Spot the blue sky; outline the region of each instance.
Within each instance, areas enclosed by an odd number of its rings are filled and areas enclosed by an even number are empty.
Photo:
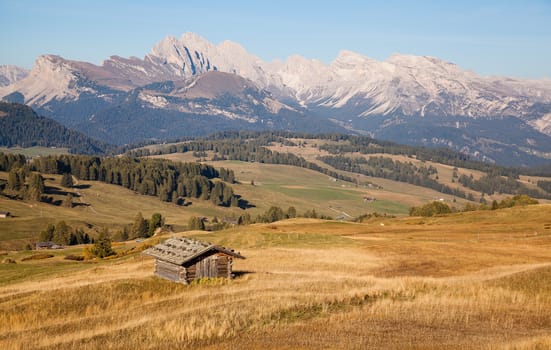
[[[368,1],[335,0],[331,1],[242,1],[238,0],[226,1],[67,0],[0,0],[0,64],[14,64],[30,68],[38,55],[47,53],[58,54],[68,59],[83,60],[98,64],[111,55],[143,57],[155,44],[167,35],[180,36],[183,32],[192,31],[215,43],[225,40],[237,41],[250,52],[266,60],[283,59],[294,53],[328,62],[334,60],[340,50],[348,49],[382,61],[394,53],[436,56],[481,74],[533,78],[551,78],[551,0],[464,1],[406,1],[402,0]]]

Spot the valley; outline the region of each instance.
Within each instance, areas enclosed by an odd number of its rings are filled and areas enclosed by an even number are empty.
[[[27,157],[13,154],[0,156],[1,211],[10,213],[0,224],[0,348],[13,349],[41,348],[48,349],[99,348],[108,341],[112,348],[180,349],[249,348],[325,348],[348,349],[380,348],[537,349],[551,346],[549,334],[551,298],[551,207],[547,185],[551,179],[546,169],[506,168],[474,161],[459,153],[406,146],[348,135],[312,135],[246,132],[219,134],[173,143],[154,144],[127,150],[126,154],[99,157],[67,154],[64,149],[36,148],[23,150]],[[185,285],[161,279],[153,273],[154,260],[141,252],[172,237],[188,237],[234,249],[247,258],[233,262],[234,279],[205,278]],[[50,226],[56,241],[63,225],[96,241],[93,245],[74,242],[59,249],[33,250]],[[430,216],[410,216],[411,210],[431,203],[451,209],[449,213]],[[135,234],[137,216],[150,226],[156,214],[163,218],[159,229],[149,234]],[[104,258],[91,256],[92,249],[107,231],[112,252]],[[213,200],[215,190],[224,182],[240,205]],[[339,162],[329,165],[326,157],[353,160],[357,166],[345,168]],[[37,176],[44,180],[40,200],[32,196]],[[485,193],[473,187],[482,185],[503,190]],[[204,228],[192,226],[200,220]]]

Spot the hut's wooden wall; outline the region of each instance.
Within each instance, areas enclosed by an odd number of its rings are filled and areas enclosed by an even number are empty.
[[[186,268],[178,265],[173,264],[156,259],[155,262],[155,274],[160,277],[174,281],[187,283],[186,276]]]
[[[195,279],[206,278],[216,278],[218,277],[231,278],[232,257],[222,253],[217,253],[207,256],[202,256],[186,265],[187,277],[188,281],[191,281]]]
[[[155,264],[155,274],[160,277],[178,282],[189,283],[196,279],[205,278],[215,278],[219,277],[230,278],[232,277],[232,257],[221,253],[218,253],[207,256],[200,257],[186,265],[181,266],[166,262],[156,259]]]
[[[219,254],[214,254],[199,260],[194,264],[188,268],[189,271],[188,278],[194,279],[223,277],[227,278],[231,278],[231,265],[230,263],[232,259],[226,255],[218,253]],[[193,272],[194,276],[191,276],[191,269],[195,270]]]

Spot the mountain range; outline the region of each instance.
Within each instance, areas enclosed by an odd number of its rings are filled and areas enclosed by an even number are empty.
[[[112,56],[100,65],[69,60],[53,55],[40,55],[31,71],[0,67],[0,97],[7,101],[29,104],[40,114],[51,117],[65,125],[107,142],[122,144],[148,139],[164,140],[177,137],[204,134],[220,130],[250,130],[275,129],[312,132],[351,132],[408,144],[447,147],[466,153],[475,158],[507,165],[533,165],[551,160],[551,80],[529,80],[500,77],[484,77],[434,57],[403,55],[393,55],[383,62],[349,51],[343,51],[329,64],[295,55],[284,61],[267,62],[249,53],[239,44],[228,41],[216,45],[193,33],[186,33],[179,38],[170,36],[160,41],[144,58]]]

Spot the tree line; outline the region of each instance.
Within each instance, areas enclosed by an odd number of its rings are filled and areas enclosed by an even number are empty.
[[[516,196],[506,198],[500,201],[495,200],[489,205],[486,203],[482,203],[478,205],[471,203],[467,203],[461,211],[465,212],[483,210],[493,210],[509,208],[517,206],[521,206],[539,204],[537,200],[526,195],[514,195]],[[409,216],[421,216],[428,217],[452,213],[459,211],[455,207],[451,207],[447,204],[440,201],[434,201],[418,207],[411,207],[409,211]]]
[[[543,184],[538,183],[538,185],[543,191],[529,188],[520,182],[511,175],[505,177],[496,172],[492,171],[475,180],[472,175],[468,176],[463,174],[458,177],[458,182],[464,186],[479,192],[491,195],[495,193],[501,194],[505,193],[522,195],[526,195],[531,197],[551,199],[551,188],[546,189],[544,183],[543,186],[545,187],[539,186]]]
[[[267,134],[265,138],[251,139],[207,139],[187,142],[181,144],[171,145],[152,151],[148,149],[141,149],[130,152],[128,154],[135,157],[176,153],[199,152],[211,151],[215,153],[212,161],[229,160],[235,160],[247,162],[256,162],[270,164],[290,165],[315,171],[343,181],[356,182],[354,178],[350,177],[320,166],[301,157],[291,153],[282,153],[268,149],[266,146],[270,141],[278,139],[274,137],[267,137],[272,134]]]
[[[228,228],[231,224],[240,225],[248,225],[258,223],[270,223],[282,220],[300,217],[305,218],[317,218],[326,220],[330,220],[333,218],[322,214],[318,214],[315,209],[308,210],[302,214],[298,213],[295,207],[291,206],[285,210],[278,206],[272,206],[263,213],[259,214],[255,217],[246,212],[240,215],[230,223],[226,218],[221,222],[217,218],[213,218],[212,223],[208,226],[206,218],[192,216],[188,222],[188,230],[202,230],[215,231],[215,230]]]
[[[245,201],[235,194],[230,184],[235,182],[234,170],[222,168],[218,170],[211,166],[205,164],[172,162],[168,160],[156,159],[141,159],[126,157],[101,157],[78,155],[66,155],[41,157],[34,159],[28,164],[23,156],[0,153],[0,171],[9,171],[8,179],[1,189],[7,189],[20,194],[26,199],[40,200],[44,190],[44,180],[41,174],[63,174],[62,181],[65,186],[72,185],[72,175],[81,180],[92,180],[122,186],[144,195],[156,196],[162,201],[184,204],[185,198],[198,198],[212,201],[215,205],[224,206],[237,206],[244,205]]]
[[[111,157],[73,156],[63,155],[36,158],[31,164],[31,169],[38,172],[56,174],[71,174],[82,180],[92,180],[122,186],[144,195],[156,196],[162,201],[182,204],[185,197],[198,198],[206,200],[211,200],[217,205],[224,206],[239,205],[239,197],[235,195],[232,188],[227,182],[233,183],[235,179],[234,171],[227,169],[218,170],[211,166],[203,164],[174,162],[167,160],[158,159],[122,157]]]
[[[367,176],[383,178],[433,189],[440,192],[463,198],[467,197],[464,191],[440,183],[430,176],[439,174],[434,166],[417,166],[410,162],[403,162],[382,156],[365,158],[361,157],[329,156],[323,156],[317,158],[330,166],[340,170],[362,174]]]
[[[53,242],[60,245],[68,245],[85,244],[94,243],[94,240],[86,233],[82,229],[78,228],[74,228],[70,226],[64,221],[60,221],[55,224],[48,224],[45,229],[40,232],[39,237],[39,241],[44,242]]]

